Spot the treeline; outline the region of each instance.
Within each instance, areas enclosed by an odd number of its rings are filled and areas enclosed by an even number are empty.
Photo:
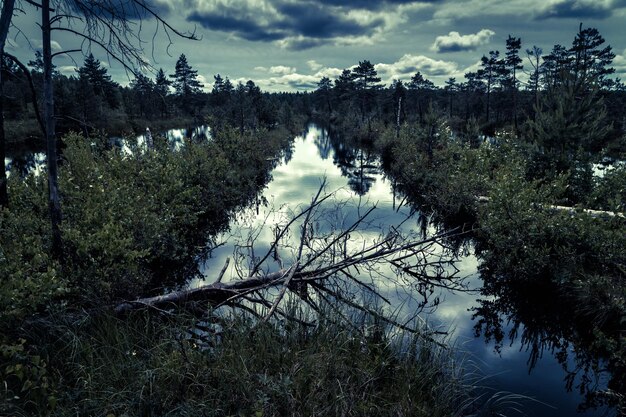
[[[528,121],[535,121],[542,109],[559,104],[546,101],[546,97],[554,96],[559,91],[572,94],[576,103],[589,99],[606,112],[606,126],[611,126],[604,143],[593,143],[595,149],[621,136],[625,129],[623,111],[626,101],[626,89],[619,79],[611,78],[616,71],[611,65],[615,55],[597,29],[581,27],[570,48],[557,44],[547,55],[537,45],[525,51],[528,65],[524,65],[521,39],[509,35],[502,55],[498,49],[482,56],[479,70],[466,73],[463,81],[451,78],[440,88],[418,71],[408,83],[396,79],[388,86],[383,85],[374,65],[368,60],[362,61],[352,69],[346,69],[336,80],[322,77],[314,94],[314,104],[319,117],[325,118],[342,130],[359,129],[366,125],[371,132],[373,122],[398,125],[414,121],[426,123],[431,116],[445,117],[452,131],[457,134],[494,135],[496,130],[509,126],[519,135],[525,134]],[[571,113],[571,122],[579,120],[583,115]]]
[[[299,120],[295,115],[310,114],[304,94],[269,94],[264,92],[251,80],[234,84],[226,77],[216,74],[211,93],[205,93],[196,71],[183,53],[179,58],[173,72],[169,74],[161,67],[153,78],[138,72],[128,86],[122,86],[113,80],[105,65],[89,54],[74,75],[66,76],[55,69],[53,73],[56,125],[59,132],[79,131],[86,135],[101,131],[118,134],[142,131],[148,125],[158,130],[185,125],[194,122],[209,123],[217,129],[232,125],[242,131],[249,129],[272,128],[279,124],[294,124]],[[34,103],[41,107],[41,99],[38,92],[42,91],[43,69],[41,53],[37,52],[34,59],[21,67],[11,58],[5,57],[2,68],[5,82],[4,116],[6,121],[8,143],[21,142],[29,138],[38,140],[41,136]]]

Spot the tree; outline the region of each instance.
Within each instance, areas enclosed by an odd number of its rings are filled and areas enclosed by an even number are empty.
[[[342,102],[350,99],[355,89],[354,81],[352,76],[352,72],[348,69],[344,69],[340,75],[335,81],[334,91],[337,98]]]
[[[380,88],[380,84],[381,78],[378,76],[373,64],[369,60],[359,61],[359,65],[352,70],[352,77],[357,94],[360,99],[362,119],[365,119],[367,113],[371,112],[371,109],[374,97],[374,91]]]
[[[330,114],[332,113],[331,96],[332,86],[333,88],[332,82],[330,78],[323,76],[317,84],[318,86],[316,93],[325,104],[327,108],[328,113]]]
[[[86,81],[91,85],[94,94],[104,99],[112,109],[119,107],[119,101],[117,97],[117,91],[118,84],[113,81],[106,68],[102,66],[100,61],[95,58],[91,52],[85,59],[83,66],[76,70],[81,81]]]
[[[166,97],[168,96],[170,87],[172,83],[166,76],[162,68],[160,68],[156,75],[155,81],[154,92],[158,95],[160,100],[160,104],[161,116],[164,116],[167,112],[167,106]]]
[[[406,89],[403,82],[400,80],[394,80],[391,86],[393,102],[397,103],[396,108],[396,138],[400,138],[401,117],[404,112],[402,105],[403,101],[406,97]]]
[[[598,87],[583,86],[570,74],[562,83],[546,91],[537,114],[536,120],[529,123],[529,138],[542,148],[545,165],[553,167],[557,172],[561,173],[573,168],[576,161],[576,154],[581,150],[588,151],[602,147],[612,127],[608,122],[606,108],[602,100],[598,95]],[[587,95],[582,93],[588,91]]]
[[[107,55],[121,64],[128,70],[135,73],[134,67],[146,65],[143,48],[144,42],[140,32],[132,32],[131,19],[140,20],[147,17],[154,18],[158,26],[171,41],[171,34],[190,39],[196,39],[194,34],[183,33],[176,30],[157,14],[154,8],[144,0],[130,0],[123,2],[116,0],[56,0],[52,9],[50,0],[43,0],[39,3],[35,0],[26,0],[25,3],[34,7],[41,15],[43,78],[43,114],[46,141],[48,172],[49,203],[52,234],[52,254],[61,261],[63,252],[60,226],[62,217],[58,184],[58,176],[52,71],[53,67],[52,61],[53,57],[74,52],[83,52],[82,49],[67,50],[51,53],[52,32],[66,33],[82,38],[86,47],[96,46],[105,51]],[[78,21],[85,25],[82,31],[76,27]]]
[[[155,83],[148,77],[140,73],[138,73],[135,78],[130,84],[129,86],[134,96],[134,102],[138,104],[138,108],[140,116],[151,116],[151,111],[154,107]]]
[[[460,90],[464,92],[465,100],[465,123],[469,122],[470,117],[476,117],[474,112],[471,111],[472,108],[476,110],[481,107],[474,103],[475,99],[475,96],[484,94],[486,89],[485,84],[476,72],[470,72],[463,74],[466,81],[459,86]]]
[[[543,62],[540,69],[544,89],[557,86],[563,78],[565,73],[569,71],[571,67],[571,57],[568,51],[563,45],[556,44],[548,55],[543,56]]]
[[[524,67],[521,65],[522,61],[519,55],[519,51],[521,48],[521,38],[515,38],[509,35],[506,41],[506,47],[507,51],[505,55],[505,66],[509,75],[508,83],[510,88],[511,88],[513,101],[513,116],[515,131],[518,132],[517,103],[517,95],[519,82],[517,78],[517,70],[520,70]]]
[[[172,84],[178,96],[187,99],[196,94],[200,93],[203,86],[197,79],[197,70],[193,70],[191,66],[188,63],[185,55],[181,54],[175,65],[175,73],[169,76],[174,79]]]
[[[413,75],[409,84],[408,88],[412,90],[425,91],[431,91],[437,89],[433,82],[427,79],[418,71]]]
[[[448,115],[449,119],[452,115],[453,107],[452,105],[453,101],[453,97],[458,90],[459,90],[459,86],[456,82],[456,78],[452,77],[451,77],[445,82],[445,86],[444,89],[447,93],[448,99]]]
[[[6,138],[5,138],[3,106],[4,94],[3,90],[4,80],[0,70],[0,207],[8,205],[8,197],[7,182],[5,160],[5,146]],[[14,11],[14,0],[7,0],[3,1],[0,18],[0,62],[4,62],[4,51],[9,28]]]
[[[415,96],[414,104],[416,105],[419,117],[421,121],[428,105],[430,92],[431,92],[437,89],[433,82],[427,79],[418,71],[412,76],[411,80],[408,84],[408,88],[411,93],[411,96]],[[425,96],[425,100],[421,99]]]
[[[504,60],[499,58],[500,54],[499,51],[489,51],[489,57],[485,56],[481,58],[481,68],[477,73],[478,77],[485,82],[487,99],[486,108],[486,120],[488,124],[490,121],[491,95],[495,87],[501,82],[506,71]]]
[[[539,95],[540,79],[541,57],[543,52],[542,48],[538,47],[534,45],[532,50],[530,49],[526,49],[527,57],[532,67],[532,71],[529,75],[528,88],[533,92],[534,102],[534,106],[536,110],[539,105]],[[537,111],[533,111],[533,115],[535,115]]]
[[[613,85],[614,81],[606,77],[615,72],[615,69],[610,66],[615,56],[612,50],[611,46],[602,47],[605,41],[596,28],[590,28],[582,29],[582,23],[569,51],[571,55],[572,65],[575,80],[583,84],[589,85],[591,81],[598,84],[602,88],[606,88]]]

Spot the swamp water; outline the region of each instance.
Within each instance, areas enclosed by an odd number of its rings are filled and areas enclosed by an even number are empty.
[[[192,282],[194,286],[213,282],[224,266],[227,258],[231,261],[223,279],[225,281],[246,275],[245,263],[237,269],[232,262],[251,256],[262,257],[269,248],[274,239],[274,225],[285,224],[286,219],[308,206],[324,180],[326,193],[334,193],[334,198],[327,206],[333,225],[347,227],[372,206],[377,207],[359,233],[352,233],[350,243],[356,247],[366,245],[391,226],[398,227],[403,233],[428,229],[432,234],[434,227],[424,223],[418,212],[403,204],[403,196],[395,192],[392,182],[383,174],[378,158],[366,150],[353,148],[331,138],[325,130],[311,124],[303,135],[295,139],[293,147],[272,172],[272,180],[263,192],[259,204],[241,212],[231,225],[230,231],[216,240],[220,244],[200,266],[205,279]],[[520,336],[524,331],[523,322],[512,342],[507,335],[500,345],[486,340],[481,332],[475,332],[476,321],[482,317],[473,319],[473,309],[479,307],[478,299],[490,299],[478,292],[482,284],[478,269],[479,260],[473,254],[472,245],[468,241],[461,250],[461,256],[455,264],[456,278],[464,278],[463,283],[470,291],[439,290],[430,297],[430,301],[439,298],[437,308],[426,308],[420,315],[430,328],[448,333],[447,341],[453,344],[456,352],[469,370],[480,379],[475,385],[483,387],[478,392],[490,397],[496,408],[510,401],[507,415],[552,416],[581,416],[612,415],[614,411],[601,408],[578,412],[577,408],[585,399],[577,390],[575,381],[572,391],[566,389],[566,373],[561,364],[573,369],[576,365],[571,358],[558,360],[554,346],[546,343],[543,335],[532,341]],[[381,293],[399,307],[392,306],[399,318],[412,313],[417,307],[413,301],[403,296],[402,291],[390,284],[379,288]],[[500,315],[503,322],[502,330],[506,336],[513,328],[507,317]],[[279,270],[279,264],[268,261],[265,265],[268,271]],[[573,356],[573,347],[565,341],[564,351]],[[285,267],[289,267],[293,257],[284,254]],[[604,375],[599,381],[600,388],[607,383]],[[253,241],[254,253],[250,254],[250,245]],[[297,227],[291,232],[295,235],[300,233]]]
[[[249,255],[247,243],[254,238],[256,255],[261,257],[275,238],[271,226],[281,223],[304,207],[308,206],[324,180],[325,191],[334,193],[334,197],[326,208],[333,226],[339,228],[348,226],[373,205],[377,207],[368,217],[361,231],[351,234],[351,245],[356,246],[372,241],[391,226],[395,226],[403,233],[414,233],[417,239],[422,231],[434,232],[434,227],[416,211],[404,204],[404,196],[395,190],[394,184],[383,174],[379,160],[373,153],[346,144],[328,135],[327,131],[311,124],[305,133],[294,140],[294,144],[272,172],[272,180],[263,191],[257,205],[242,211],[232,223],[229,232],[216,240],[225,244],[212,250],[211,256],[199,266],[207,281],[193,281],[192,286],[214,281],[229,256],[232,260],[223,280],[234,279],[246,271],[237,271],[232,254]],[[430,328],[448,333],[447,342],[452,343],[459,358],[479,381],[475,384],[485,388],[478,393],[493,397],[491,402],[511,405],[519,409],[519,414],[509,407],[506,415],[551,416],[590,416],[615,415],[614,411],[600,408],[578,413],[577,408],[585,399],[577,390],[575,380],[572,390],[568,391],[563,363],[570,369],[575,368],[574,348],[561,333],[546,334],[545,328],[539,327],[537,339],[522,338],[525,320],[512,342],[507,336],[514,326],[509,321],[510,317],[496,311],[503,324],[504,342],[498,345],[485,339],[483,331],[476,335],[475,326],[480,317],[473,319],[474,309],[480,306],[478,299],[495,299],[479,293],[482,283],[478,270],[479,261],[474,254],[470,242],[464,244],[454,270],[456,278],[463,278],[464,287],[475,291],[457,291],[441,290],[430,297],[431,302],[438,297],[439,302],[436,308],[426,308],[419,316]],[[45,154],[30,151],[11,155],[4,162],[20,176],[45,171]],[[173,129],[163,133],[171,150],[178,150],[186,140],[210,140],[210,130],[206,125],[191,129]],[[397,308],[398,315],[411,315],[419,306],[391,282],[378,288]],[[132,151],[125,140],[112,138],[112,142],[124,151]],[[137,146],[141,148],[145,140],[143,134],[137,138]],[[275,271],[279,266],[268,261],[265,266]],[[606,374],[599,380],[599,387],[606,386]],[[565,359],[558,352],[560,345],[568,355]],[[530,317],[530,321],[542,321],[545,316]],[[284,255],[285,267],[289,267],[288,256]],[[379,285],[385,282],[384,278],[377,281]],[[300,232],[294,228],[293,235]]]

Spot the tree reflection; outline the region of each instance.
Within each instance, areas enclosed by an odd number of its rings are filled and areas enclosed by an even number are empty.
[[[381,174],[380,162],[378,157],[369,149],[364,148],[361,144],[342,139],[340,135],[329,131],[325,129],[320,129],[321,133],[316,137],[314,142],[322,159],[328,159],[332,153],[333,159],[333,163],[340,169],[342,176],[347,177],[348,181],[348,185],[353,192],[360,196],[366,195],[376,181],[376,176]]]
[[[513,276],[503,277],[491,273],[495,269],[489,260],[481,265],[481,273],[485,284],[480,294],[485,298],[478,300],[479,306],[474,308],[475,335],[484,337],[486,342],[493,341],[498,352],[505,343],[519,341],[523,349],[529,353],[528,363],[529,371],[533,370],[544,353],[549,352],[556,358],[565,372],[564,383],[568,391],[575,389],[586,398],[579,406],[580,410],[607,405],[620,407],[623,403],[623,394],[626,390],[626,367],[623,361],[624,334],[618,323],[623,322],[623,317],[603,318],[602,323],[587,316],[573,313],[577,308],[574,297],[569,295],[576,290],[551,283],[548,279],[531,282]],[[611,340],[601,337],[601,333],[616,335]],[[612,343],[621,338],[621,343]]]

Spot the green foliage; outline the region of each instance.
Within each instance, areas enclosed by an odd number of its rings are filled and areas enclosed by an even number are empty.
[[[0,339],[0,377],[4,381],[3,388],[0,394],[0,412],[4,415],[45,415],[54,410],[57,402],[57,395],[53,387],[46,362],[38,355],[29,353],[25,339],[20,339],[14,344],[6,344]]]
[[[64,215],[62,226],[65,254],[62,266],[51,258],[46,176],[30,176],[23,180],[11,174],[9,186],[10,205],[0,211],[0,371],[8,384],[2,392],[5,400],[28,413],[46,413],[53,394],[45,361],[38,351],[44,347],[40,338],[32,335],[30,330],[41,318],[56,312],[103,306],[122,299],[131,299],[161,291],[165,287],[179,285],[189,276],[189,267],[202,252],[210,237],[225,229],[237,209],[251,202],[268,180],[274,158],[288,142],[285,132],[260,132],[242,137],[228,130],[209,142],[187,143],[177,152],[170,151],[163,139],[157,141],[156,149],[148,151],[137,149],[131,143],[132,155],[125,154],[118,149],[106,149],[106,139],[87,140],[76,133],[65,137],[64,161],[60,169],[60,185]]]
[[[389,335],[375,323],[364,320],[361,330],[327,320],[312,328],[292,323],[255,325],[255,321],[243,316],[216,318],[219,322],[211,331],[199,330],[207,323],[197,323],[180,315],[166,320],[142,312],[123,320],[106,316],[82,321],[80,325],[58,323],[54,343],[49,346],[64,360],[57,366],[64,371],[57,415],[75,414],[88,415],[192,415],[334,416],[338,415],[391,416],[401,415],[434,416],[452,415],[462,409],[466,391],[461,376],[448,351],[421,338],[403,334]],[[185,329],[195,331],[200,337],[191,337]]]

